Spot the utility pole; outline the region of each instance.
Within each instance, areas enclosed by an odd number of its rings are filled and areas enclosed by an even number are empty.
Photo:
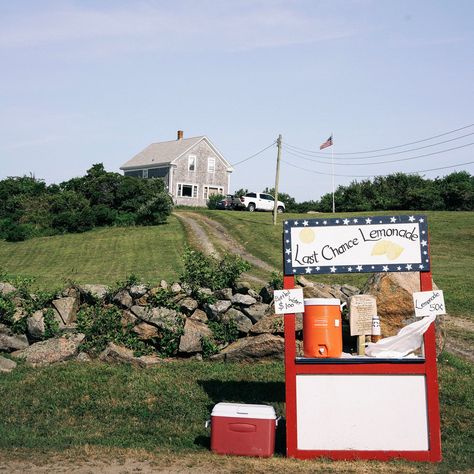
[[[276,225],[277,220],[278,204],[278,195],[279,177],[281,154],[282,135],[280,133],[277,140],[277,162],[276,166],[275,189],[275,196],[273,215],[273,225]]]

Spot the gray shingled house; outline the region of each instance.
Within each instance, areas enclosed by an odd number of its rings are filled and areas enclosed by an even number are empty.
[[[144,178],[159,178],[164,180],[165,184],[175,203],[179,205],[200,206],[206,206],[208,197],[214,194],[228,194],[230,186],[230,175],[233,170],[231,166],[206,136],[201,136],[184,139],[182,130],[177,132],[177,140],[155,143],[151,144],[120,167],[125,176],[134,176]]]

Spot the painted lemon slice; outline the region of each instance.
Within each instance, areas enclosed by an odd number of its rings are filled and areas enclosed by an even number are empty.
[[[371,255],[382,255],[386,254],[388,244],[389,246],[390,244],[389,242],[385,240],[380,240],[382,241],[377,242],[373,247]]]
[[[391,242],[390,241],[388,246],[387,244],[386,251],[386,255],[389,260],[394,260],[398,258],[404,250],[405,249],[401,246],[395,243]]]

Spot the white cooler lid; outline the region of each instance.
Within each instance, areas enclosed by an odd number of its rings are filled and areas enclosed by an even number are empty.
[[[305,298],[304,301],[304,305],[307,306],[340,306],[340,301],[339,299],[331,298]]]
[[[243,404],[221,402],[215,405],[211,413],[211,416],[231,417],[240,418],[269,419],[276,419],[276,414],[274,408],[268,405],[250,404]]]

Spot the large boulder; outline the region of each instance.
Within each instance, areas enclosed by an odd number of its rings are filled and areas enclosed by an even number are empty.
[[[53,300],[52,304],[53,306],[59,314],[62,321],[65,326],[76,321],[79,304],[78,298],[69,296]]]
[[[133,300],[130,294],[126,289],[122,289],[114,296],[113,301],[115,304],[124,309],[127,309],[131,307],[133,303]]]
[[[178,332],[183,327],[183,316],[175,310],[163,307],[154,308],[150,309],[136,305],[132,306],[131,310],[138,318],[147,323],[155,326],[161,329],[167,330],[174,333]]]
[[[199,309],[196,309],[190,317],[192,319],[197,320],[202,322],[206,322],[208,321],[208,317],[206,313],[202,310],[198,308]]]
[[[248,337],[239,339],[228,346],[219,353],[211,357],[212,360],[220,360],[236,362],[262,360],[282,360],[284,357],[284,338],[267,334],[262,334],[255,337]]]
[[[70,337],[62,337],[51,339],[33,344],[24,350],[13,352],[11,356],[18,358],[24,359],[27,364],[33,366],[42,366],[64,361],[74,358],[79,353],[79,347],[85,336],[82,334],[77,334]]]
[[[96,300],[103,301],[110,290],[108,286],[99,284],[85,284],[78,287],[81,294],[87,301]]]
[[[10,359],[0,356],[0,373],[6,373],[10,372],[17,366],[16,362]]]
[[[208,326],[204,323],[200,321],[191,318],[187,318],[184,327],[184,332],[180,339],[179,348],[179,352],[186,353],[194,353],[202,351],[202,346],[201,341],[203,337],[212,337],[212,332]]]
[[[253,324],[250,318],[240,311],[234,308],[230,308],[222,317],[222,321],[233,321],[235,324],[239,332],[243,334],[248,334]]]
[[[132,297],[136,299],[140,298],[146,294],[148,290],[148,287],[144,284],[135,284],[130,287],[129,292]]]
[[[163,360],[156,356],[144,356],[138,357],[134,356],[133,350],[117,345],[113,343],[109,343],[107,347],[99,356],[99,360],[110,363],[128,363],[136,367],[147,368],[161,364]]]
[[[191,315],[198,307],[198,302],[194,299],[190,297],[185,297],[179,301],[179,308],[181,312],[187,315]]]
[[[269,310],[270,306],[267,304],[259,302],[247,307],[242,307],[242,311],[251,319],[253,323],[255,323],[264,317],[264,316]]]
[[[249,306],[254,304],[258,301],[253,297],[247,294],[236,293],[232,298],[231,302],[236,305],[243,306]]]
[[[420,291],[420,277],[418,272],[405,272],[393,273],[389,272],[387,273],[375,273],[369,279],[363,290],[363,294],[369,294],[375,296],[377,301],[377,310],[381,323],[382,337],[388,337],[397,334],[401,328],[417,320],[415,313],[412,293]],[[444,346],[445,341],[444,320],[444,316],[437,316],[436,321],[437,354],[439,354]],[[438,288],[433,282],[433,290]]]
[[[159,330],[156,326],[143,322],[141,322],[133,327],[132,331],[138,335],[138,338],[145,341],[157,338],[159,337]]]
[[[0,351],[9,352],[25,349],[29,346],[28,340],[26,336],[22,334],[16,334],[12,332],[10,328],[5,325],[0,324]]]
[[[208,316],[212,320],[220,320],[222,314],[226,312],[231,306],[231,302],[228,300],[218,300],[214,303],[205,305],[205,310]]]

